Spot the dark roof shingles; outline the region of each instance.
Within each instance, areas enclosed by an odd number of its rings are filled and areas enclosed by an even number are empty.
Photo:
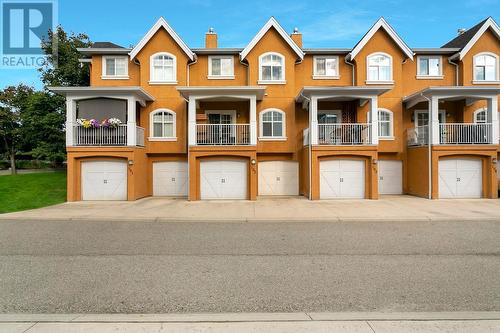
[[[120,48],[122,49],[125,48],[121,46],[110,42],[94,42],[91,47],[92,48]]]
[[[488,19],[485,19],[471,28],[456,37],[447,43],[442,46],[442,48],[457,48],[461,49],[465,47],[467,44],[481,28],[483,25],[487,20]]]

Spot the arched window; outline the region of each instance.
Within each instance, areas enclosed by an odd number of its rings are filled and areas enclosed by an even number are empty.
[[[273,53],[266,53],[262,54],[259,58],[259,80],[263,83],[267,82],[276,83],[284,83],[285,77],[285,58],[281,54],[272,52]]]
[[[173,54],[162,52],[164,53],[157,53],[151,56],[150,61],[150,83],[176,83],[176,58]]]
[[[173,111],[166,109],[160,109],[151,113],[150,124],[150,137],[154,139],[176,139],[176,115]]]
[[[482,109],[479,109],[474,112],[474,123],[487,123],[487,116],[486,109],[484,108],[480,108]]]
[[[261,138],[286,138],[285,121],[285,113],[278,109],[268,109],[261,112],[260,115],[260,128]]]
[[[387,54],[381,52],[372,54],[367,57],[367,81],[392,81],[392,57]]]
[[[474,56],[474,81],[495,81],[499,80],[498,69],[498,55],[491,53],[481,53]]]
[[[392,139],[394,138],[393,127],[393,112],[387,109],[380,108],[379,110],[378,108],[378,130],[379,138],[386,139]],[[371,122],[371,116],[369,111],[367,115],[368,122]]]

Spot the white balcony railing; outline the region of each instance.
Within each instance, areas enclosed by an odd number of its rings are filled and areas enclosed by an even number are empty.
[[[250,124],[196,124],[196,141],[197,145],[250,145]]]
[[[74,125],[74,139],[73,144],[76,146],[127,146],[127,124],[122,124],[114,128],[109,127],[85,128],[80,125]],[[136,127],[136,144],[140,146],[144,146],[144,129],[140,127]]]
[[[372,143],[371,132],[372,127],[370,123],[347,123],[345,124],[318,124],[318,144],[323,145],[367,145]]]
[[[427,124],[423,126],[418,126],[414,128],[409,128],[407,131],[407,142],[408,146],[417,146],[426,145],[428,141],[429,136],[429,132]]]
[[[492,123],[443,123],[439,125],[440,140],[440,144],[492,144]]]

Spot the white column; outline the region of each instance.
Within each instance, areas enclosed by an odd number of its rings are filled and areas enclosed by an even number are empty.
[[[379,128],[378,111],[378,97],[375,96],[370,98],[370,109],[371,131],[371,144],[376,145],[378,145],[379,137],[379,133],[378,126]]]
[[[135,98],[131,97],[128,97],[127,100],[127,146],[136,146],[136,105]]]
[[[250,114],[250,145],[256,145],[257,143],[257,124],[256,118],[257,120],[256,101],[256,96],[251,96],[250,99],[250,110],[249,108]]]
[[[311,96],[309,106],[309,128],[310,144],[313,145],[318,145],[318,115],[318,111],[317,104],[318,106],[318,101],[317,97],[313,96]]]
[[[188,108],[188,146],[192,146],[196,145],[196,98],[192,96],[189,97]]]
[[[499,142],[499,134],[498,103],[498,96],[493,96],[495,97],[488,98],[487,101],[487,122],[492,124],[492,143],[494,144],[498,144]]]
[[[439,99],[434,96],[430,98],[429,107],[430,116],[429,127],[429,133],[431,133],[431,144],[434,145],[438,145],[440,144],[440,140],[439,107]]]
[[[67,96],[66,101],[66,146],[73,146],[74,144],[74,127],[76,124],[76,101],[71,96]]]

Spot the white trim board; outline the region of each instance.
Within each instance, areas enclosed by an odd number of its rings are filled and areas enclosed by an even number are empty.
[[[266,23],[259,31],[250,42],[243,50],[240,54],[241,60],[245,59],[250,52],[254,47],[271,27],[274,27],[276,30],[292,49],[302,61],[304,57],[304,53],[302,50],[292,39],[281,26],[274,17],[271,17]]]
[[[134,59],[141,50],[149,41],[158,30],[163,27],[187,55],[192,62],[196,56],[191,50],[184,42],[180,37],[170,26],[162,16],[158,20],[135,47],[132,50],[129,54],[131,59]]]
[[[350,60],[354,59],[357,55],[380,28],[384,28],[384,29],[400,48],[406,56],[412,60],[414,53],[411,49],[396,32],[385,20],[382,16],[371,28],[358,43],[348,55]]]

